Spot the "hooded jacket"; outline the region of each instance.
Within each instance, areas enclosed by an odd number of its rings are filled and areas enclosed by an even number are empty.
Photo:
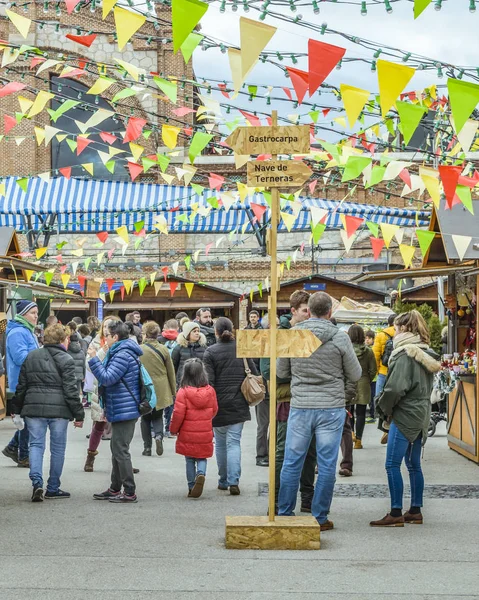
[[[353,404],[368,405],[371,400],[371,383],[376,376],[377,372],[376,359],[372,350],[364,344],[353,344],[354,350],[361,366],[362,372],[361,377],[356,385],[356,392],[354,396]]]
[[[206,342],[207,347],[208,347],[215,344],[217,340],[216,339],[214,325],[208,326],[203,324],[198,321],[199,326],[200,328],[200,332],[205,336]]]
[[[176,398],[170,426],[170,432],[178,435],[176,443],[176,454],[197,458],[210,458],[213,454],[213,430],[212,421],[218,410],[218,407],[215,390],[209,385],[201,388],[187,387],[179,389]]]
[[[86,356],[82,348],[79,334],[73,333],[70,337],[70,341],[67,352],[73,358],[75,366],[75,372],[76,380],[81,382],[85,379],[86,365]]]
[[[358,381],[363,373],[348,335],[326,319],[320,318],[311,318],[296,325],[292,330],[310,330],[321,341],[321,345],[309,358],[280,358],[277,362],[277,377],[285,379],[291,377],[291,407],[301,409],[320,409],[345,407],[345,382],[348,378],[352,382]]]
[[[156,410],[161,410],[173,404],[173,399],[176,392],[176,385],[175,372],[171,357],[169,352],[158,340],[146,339],[141,347],[143,354],[140,359],[148,372],[153,382],[157,399]]]
[[[74,361],[63,346],[46,344],[43,348],[35,350],[29,353],[21,368],[15,399],[15,412],[25,417],[40,418],[59,418],[80,421],[84,421],[84,410],[79,397],[75,374]]]
[[[376,359],[377,369],[378,374],[383,375],[387,375],[388,371],[388,367],[387,367],[382,364],[382,359],[387,341],[395,335],[395,326],[390,326],[376,334],[373,347],[373,351]]]
[[[243,359],[237,358],[236,341],[232,340],[227,342],[220,341],[207,349],[204,355],[204,364],[210,385],[215,388],[218,404],[218,413],[213,421],[213,427],[219,427],[241,423],[251,419],[249,406],[241,391],[241,386],[246,376]],[[253,375],[259,375],[253,359],[248,359],[248,363]]]
[[[392,416],[392,420],[404,436],[412,443],[421,435],[424,444],[426,442],[431,410],[430,396],[432,391],[434,374],[442,368],[437,360],[438,356],[429,348],[423,349],[416,344],[407,344],[394,349],[389,360],[388,373],[384,388],[376,403],[377,410],[381,416],[386,417]]]
[[[176,374],[177,387],[179,388],[183,373],[184,364],[188,359],[195,358],[202,360],[206,349],[207,343],[205,336],[201,334],[198,342],[191,343],[186,338],[182,331],[177,338],[177,344],[174,348],[171,355]]]
[[[130,339],[126,339],[115,343],[109,350],[103,364],[97,356],[89,360],[89,366],[93,374],[97,378],[100,388],[100,393],[105,409],[107,420],[112,423],[139,418],[140,386],[139,372],[140,368],[139,358],[143,353],[139,345]],[[126,386],[124,382],[128,384],[131,394]]]
[[[19,375],[21,367],[30,352],[39,348],[36,336],[24,325],[13,320],[8,322],[6,330],[6,363],[8,383],[8,391],[15,392],[18,382]]]

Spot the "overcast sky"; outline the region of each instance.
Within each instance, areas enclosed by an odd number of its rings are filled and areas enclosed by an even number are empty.
[[[299,7],[295,14],[288,9],[270,6],[274,11],[290,15],[302,14],[304,20],[319,24],[326,23],[330,28],[439,60],[461,66],[479,66],[477,31],[479,23],[479,10],[474,14],[469,13],[469,0],[445,0],[441,11],[434,10],[434,1],[416,21],[413,17],[413,4],[405,0],[394,4],[392,14],[387,14],[383,6],[369,6],[367,17],[360,16],[360,6],[319,2],[321,13],[315,16],[309,7]],[[287,52],[307,52],[308,37],[347,48],[346,56],[362,57],[372,59],[373,52],[348,42],[337,35],[322,36],[303,27],[276,20],[268,16],[264,22],[279,28],[266,49]],[[211,4],[201,23],[202,32],[233,44],[239,45],[239,17],[244,16],[256,20],[260,17],[254,9],[245,14],[240,3],[236,13],[232,12],[229,5],[223,14],[219,12],[219,3]],[[344,83],[367,89],[374,93],[378,92],[377,75],[372,72],[369,65],[355,62],[332,72],[326,81],[334,86]],[[227,55],[215,49],[204,51],[198,49],[194,55],[194,68],[197,77],[231,79]],[[259,63],[249,75],[246,83],[293,87],[280,70],[271,65]],[[408,88],[412,90],[422,89],[434,83],[446,85],[446,77],[439,79],[435,70],[416,73]],[[291,103],[282,102],[272,106],[285,116],[292,113],[307,114],[310,108],[301,106],[295,111]],[[249,102],[246,96],[237,103],[245,109],[269,112],[272,107],[268,107],[261,101]],[[316,93],[312,98],[317,104],[339,106],[331,94],[323,94],[320,98]],[[283,61],[284,65],[307,70],[307,59],[301,59],[295,66],[289,57]],[[274,95],[285,96],[281,90],[276,90]],[[309,117],[302,122],[310,121]]]

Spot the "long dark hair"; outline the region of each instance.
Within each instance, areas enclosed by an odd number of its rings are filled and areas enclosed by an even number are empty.
[[[216,334],[220,341],[227,342],[234,340],[233,328],[233,324],[231,320],[225,317],[221,317],[216,320],[215,327]]]
[[[200,388],[208,385],[208,380],[207,375],[201,360],[197,358],[187,359],[184,365],[183,373],[180,388],[189,387]]]
[[[361,326],[354,324],[349,328],[348,332],[350,339],[353,344],[358,344],[360,345],[365,343],[365,334],[363,329]]]

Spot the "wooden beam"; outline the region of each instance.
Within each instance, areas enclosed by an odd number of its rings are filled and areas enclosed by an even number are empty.
[[[231,549],[295,550],[320,550],[320,527],[315,518],[310,516],[284,517],[276,517],[275,521],[271,521],[265,516],[226,516],[226,548]]]

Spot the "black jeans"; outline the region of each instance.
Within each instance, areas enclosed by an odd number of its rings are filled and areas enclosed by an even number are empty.
[[[269,418],[270,404],[269,399],[265,399],[256,406],[255,409],[257,424],[256,449],[256,460],[264,459],[268,459],[269,454],[268,449],[268,442]]]
[[[120,491],[123,486],[124,493],[130,495],[134,494],[136,489],[130,452],[129,453],[130,444],[133,438],[137,419],[131,420],[121,421],[112,423],[112,432],[111,445],[112,461],[111,484],[110,488],[114,491]]]
[[[366,413],[367,405],[356,404],[350,407],[350,411],[352,415],[351,424],[353,431],[355,431],[356,437],[360,440],[362,440],[365,424]]]
[[[316,464],[316,441],[314,436],[313,436],[306,456],[301,475],[300,482],[301,504],[307,506],[311,505],[314,493],[315,470]],[[277,421],[277,428],[275,477],[275,502],[277,505],[280,486],[280,477],[284,459],[287,428],[287,422]]]
[[[152,427],[156,438],[163,439],[164,434],[163,427],[163,409],[159,410],[154,409],[152,412],[141,417],[141,433],[145,449],[146,448],[152,448],[152,438],[151,432]]]

